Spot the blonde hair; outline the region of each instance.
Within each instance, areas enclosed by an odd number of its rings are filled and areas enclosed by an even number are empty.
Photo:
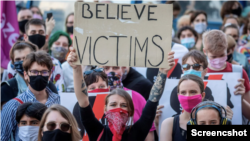
[[[229,35],[227,35],[227,39],[228,45],[227,49],[229,52],[229,50],[234,48],[236,45],[236,43],[233,37]]]
[[[202,36],[203,42],[203,46],[205,50],[210,52],[214,54],[215,53],[223,51],[227,49],[227,41],[226,34],[219,30],[209,30],[211,31],[206,31]]]
[[[180,29],[181,28],[181,24],[184,22],[189,24],[187,25],[190,25],[190,15],[184,15],[180,17],[177,23],[177,28]],[[186,24],[185,26],[187,26]]]
[[[78,141],[82,139],[81,135],[80,137],[80,132],[78,130],[78,125],[76,121],[74,116],[71,114],[69,110],[62,106],[57,104],[56,104],[54,105],[53,105],[47,109],[43,115],[43,116],[40,123],[39,133],[38,137],[38,141],[42,141],[42,135],[41,133],[43,132],[43,128],[47,118],[48,114],[53,111],[58,111],[61,115],[64,118],[68,121],[71,126],[70,128],[72,141]]]

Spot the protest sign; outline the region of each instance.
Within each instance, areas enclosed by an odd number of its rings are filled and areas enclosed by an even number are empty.
[[[169,71],[168,76],[167,74],[168,79],[180,79],[182,72],[182,59],[185,54],[188,53],[188,49],[182,45],[175,43],[174,42],[172,49],[170,50],[175,52],[174,56],[175,62],[175,66]],[[141,73],[144,77],[148,79],[153,83],[154,83],[158,74],[159,70],[160,69],[154,68],[148,68],[134,67],[137,71]]]
[[[172,4],[156,5],[158,4],[117,4],[93,3],[75,2],[74,31],[74,42],[73,47],[75,48],[78,58],[76,64],[106,66],[130,66],[145,67],[164,68],[168,68],[167,56],[171,49],[171,37],[173,13],[173,8]],[[164,15],[164,17],[162,13],[168,13]]]
[[[161,124],[166,118],[173,117],[173,116],[181,114],[181,113],[183,110],[179,102],[177,94],[177,87],[179,80],[180,79],[167,79],[164,90],[163,95],[159,102],[159,105],[164,105],[164,107],[162,110],[162,114],[159,119],[159,134],[160,132]],[[205,93],[205,100],[215,101],[223,106],[226,106],[227,104],[227,89],[226,82],[222,80],[206,80],[208,81],[204,81]]]
[[[88,141],[89,140],[87,134],[81,121],[79,105],[77,101],[76,95],[73,93],[60,93],[61,105],[67,108],[74,116],[75,117],[78,124],[79,129],[84,141]],[[104,113],[105,101],[105,97],[110,93],[108,92],[102,92],[100,93],[88,93],[90,105],[92,106],[92,109],[95,115],[95,116],[102,124],[107,125],[107,122],[105,118],[104,120]],[[127,91],[133,99],[131,90],[130,90]]]
[[[227,84],[227,90],[228,96],[231,96],[230,100],[227,104],[230,106],[233,112],[233,115],[232,124],[239,125],[243,124],[242,123],[242,106],[241,95],[234,95],[235,87],[238,83],[238,79],[242,78],[240,73],[209,73],[205,76],[208,76],[208,80],[224,80]],[[233,104],[233,107],[231,106],[230,105],[230,101]]]

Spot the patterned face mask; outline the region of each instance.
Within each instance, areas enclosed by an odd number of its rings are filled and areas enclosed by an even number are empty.
[[[110,88],[110,92],[111,91],[114,89],[119,88],[123,88],[122,79],[121,81],[121,76],[117,74],[114,72],[110,72],[110,74],[109,72],[107,76],[108,78],[108,84]]]
[[[122,137],[122,135],[126,127],[126,124],[129,118],[128,111],[125,110],[120,108],[118,108],[110,110],[105,113],[105,117],[106,117],[109,124],[110,125],[108,125],[110,129],[113,134],[112,141],[121,141]]]
[[[50,50],[52,51],[51,54],[52,56],[57,59],[61,62],[65,61],[65,58],[68,52],[68,50],[67,50],[63,47],[55,47]]]

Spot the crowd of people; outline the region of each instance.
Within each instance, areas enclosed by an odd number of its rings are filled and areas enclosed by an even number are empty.
[[[53,17],[44,20],[42,13],[39,7],[34,6],[29,9],[23,8],[18,12],[17,19],[19,26],[20,36],[9,52],[10,60],[7,68],[1,75],[1,141],[79,141],[83,138],[79,130],[80,124],[84,127],[90,141],[153,141],[157,140],[164,141],[187,141],[187,125],[232,125],[231,121],[234,115],[231,101],[227,99],[227,106],[224,107],[214,101],[213,97],[204,86],[204,81],[207,73],[215,73],[238,72],[241,76],[236,85],[234,94],[242,96],[241,102],[242,106],[242,125],[249,124],[250,116],[250,85],[249,81],[250,71],[250,10],[246,17],[241,16],[243,8],[238,1],[225,1],[221,9],[221,16],[223,23],[220,29],[208,30],[208,14],[202,10],[189,9],[178,19],[176,31],[172,30],[172,51],[168,53],[167,59],[169,68],[151,69],[158,73],[152,74],[153,81],[145,77],[133,67],[117,66],[88,66],[74,65],[79,58],[73,46],[74,13],[70,13],[65,20],[65,31],[55,31],[52,35],[52,31],[57,24]],[[162,114],[164,106],[158,104],[163,94],[166,81],[170,71],[176,65],[174,47],[182,51],[181,75],[174,78],[180,79],[178,85],[174,90],[170,103],[177,103],[177,115],[170,117],[159,123],[159,119]],[[104,111],[108,124],[104,125],[94,115],[88,94],[96,92],[110,92],[105,99],[105,107]],[[79,105],[80,123],[76,119],[68,109],[61,105],[60,96],[62,92],[75,93]],[[181,10],[180,5],[175,1],[168,1],[167,4],[173,3],[173,13],[176,18]],[[132,97],[128,94],[128,90],[132,90]]]

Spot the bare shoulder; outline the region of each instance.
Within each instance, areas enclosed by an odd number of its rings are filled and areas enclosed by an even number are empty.
[[[162,122],[160,134],[160,141],[172,141],[172,135],[171,137],[173,130],[172,132],[173,127],[173,123],[174,119],[175,118],[171,117],[166,119]]]
[[[162,122],[162,126],[166,126],[171,127],[173,126],[174,117],[171,117],[166,119]]]

